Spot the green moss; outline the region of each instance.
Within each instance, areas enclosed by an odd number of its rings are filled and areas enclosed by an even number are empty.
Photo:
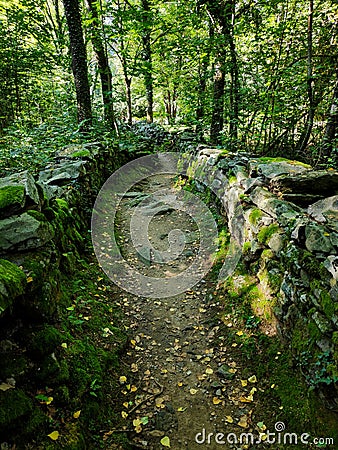
[[[104,369],[106,361],[106,353],[101,349],[97,349],[92,345],[82,341],[75,341],[67,350],[67,358],[69,362],[72,384],[71,388],[74,396],[80,398],[87,392],[90,390],[91,383],[96,379],[96,386],[100,386],[102,383]],[[99,395],[97,391],[95,395]]]
[[[46,216],[42,213],[38,211],[34,210],[28,210],[27,213],[29,215],[35,219],[40,222],[47,222]]]
[[[246,241],[246,243],[245,241],[242,248],[243,254],[247,254],[251,251],[252,245],[250,241]]]
[[[263,244],[266,244],[270,240],[273,235],[274,234],[280,230],[279,226],[277,224],[273,223],[268,226],[263,226],[259,232],[257,236],[258,241]]]
[[[87,149],[82,149],[84,150],[79,150],[74,152],[69,156],[72,158],[89,158],[91,155],[90,151]]]
[[[267,164],[272,163],[285,162],[289,164],[297,166],[301,166],[305,168],[309,169],[313,168],[311,166],[302,162],[295,160],[291,160],[286,158],[280,157],[273,158],[271,157],[262,157],[257,160],[259,164]]]
[[[0,209],[5,209],[11,206],[16,206],[16,207],[25,205],[24,204],[25,198],[25,190],[23,186],[4,186],[0,188]]]
[[[336,305],[334,301],[331,298],[328,292],[324,290],[321,290],[320,295],[320,303],[323,310],[328,319],[332,319],[332,316],[335,314],[336,310]]]
[[[312,278],[317,279],[319,278],[324,281],[331,278],[329,275],[329,273],[323,265],[323,264],[319,262],[317,258],[311,253],[306,250],[303,251],[299,250],[299,264]]]
[[[12,263],[4,259],[0,259],[0,315],[10,306],[15,298],[16,297],[23,294],[26,286],[26,275],[19,267]]]
[[[262,212],[259,208],[255,208],[250,212],[249,216],[249,220],[250,224],[255,225],[258,223],[262,216]]]
[[[315,322],[311,319],[309,319],[307,326],[308,330],[308,334],[310,339],[311,344],[315,343],[317,340],[321,338],[322,334]]]
[[[63,342],[64,338],[62,334],[54,327],[46,324],[43,328],[34,335],[30,344],[29,349],[34,356],[40,357],[51,353]]]
[[[16,425],[13,423],[22,418],[33,410],[33,404],[30,398],[26,396],[22,390],[18,389],[11,389],[4,392],[0,390],[0,427],[9,427],[11,428]]]
[[[10,353],[1,353],[0,362],[0,379],[4,379],[12,377],[17,378],[21,375],[27,372],[28,366],[28,361],[24,355],[17,355]]]

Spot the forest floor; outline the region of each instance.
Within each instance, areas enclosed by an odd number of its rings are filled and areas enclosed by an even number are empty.
[[[290,355],[273,332],[274,327],[260,324],[251,313],[248,303],[251,284],[256,282],[240,268],[234,276],[235,295],[224,288],[216,289],[217,266],[209,274],[190,290],[176,296],[158,299],[131,294],[116,287],[113,302],[122,309],[129,339],[126,352],[122,357],[118,376],[119,394],[114,407],[120,416],[119,428],[104,429],[103,440],[107,449],[138,448],[153,450],[169,448],[175,450],[216,449],[220,447],[231,449],[256,449],[269,447],[273,449],[316,448],[336,448],[331,444],[318,446],[311,442],[315,437],[331,438],[337,423],[337,416],[321,406],[313,392],[309,392],[303,381],[292,366]],[[184,212],[164,209],[154,216],[147,234],[154,248],[164,252],[168,246],[168,235],[172,229],[183,229],[189,238],[181,257],[170,262],[160,264],[140,255],[130,233],[130,222],[138,202],[131,196],[122,200],[118,213],[119,245],[125,260],[146,275],[172,277],[189,267],[199,245],[195,222]],[[156,176],[138,188],[141,194],[151,196],[154,191],[172,186],[175,181],[169,177]],[[116,435],[126,432],[128,437],[127,447],[116,443]],[[309,433],[308,444],[301,443],[302,433]],[[285,433],[296,433],[290,440]],[[146,207],[152,207],[150,199]]]

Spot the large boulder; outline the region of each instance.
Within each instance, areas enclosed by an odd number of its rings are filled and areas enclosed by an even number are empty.
[[[0,179],[0,219],[6,218],[24,211],[26,209],[33,207],[40,209],[40,200],[38,190],[33,177],[28,171],[25,171],[20,173],[14,174]]]
[[[39,182],[42,184],[55,185],[62,186],[71,182],[79,178],[86,173],[85,164],[86,166],[86,161],[79,160],[81,161],[70,162],[66,160],[66,161],[60,164],[56,165],[49,169],[44,171],[40,172],[39,178]]]
[[[323,197],[338,193],[338,172],[332,171],[320,170],[316,171],[312,170],[313,171],[306,171],[298,174],[290,175],[280,175],[271,180],[271,188],[275,191],[286,193],[309,194],[321,196]]]
[[[54,234],[52,226],[47,222],[46,218],[42,213],[35,211],[28,211],[20,215],[7,218],[0,221],[0,253],[16,251],[24,251],[30,249],[37,248],[42,246],[52,239]]]
[[[337,225],[338,219],[338,194],[321,200],[316,202],[309,206],[307,211],[311,218],[315,219],[318,222],[324,223],[328,223],[338,229]]]

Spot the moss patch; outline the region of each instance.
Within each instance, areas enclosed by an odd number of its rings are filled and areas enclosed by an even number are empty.
[[[18,296],[23,294],[26,284],[26,275],[19,267],[12,263],[4,259],[0,259],[0,315],[12,304],[14,299]]]
[[[25,201],[25,191],[24,186],[13,186],[9,185],[11,186],[6,186],[0,187],[0,210],[12,207],[18,208],[23,206]]]
[[[290,160],[286,158],[278,157],[274,158],[270,157],[262,157],[257,160],[260,164],[266,164],[273,163],[284,162],[293,165],[297,166],[301,166],[305,168],[309,169],[313,168],[311,166],[302,162],[295,160]]]
[[[273,223],[268,226],[263,226],[259,232],[257,236],[258,241],[263,244],[264,244],[268,243],[272,236],[280,230],[279,226],[277,224]]]
[[[262,216],[262,212],[259,208],[255,208],[250,212],[249,216],[249,220],[250,224],[255,225],[257,225]]]

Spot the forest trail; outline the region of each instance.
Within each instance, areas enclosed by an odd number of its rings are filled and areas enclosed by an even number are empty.
[[[240,446],[240,434],[252,432],[257,440],[266,427],[255,412],[257,392],[262,390],[255,374],[243,366],[241,361],[234,352],[238,345],[235,341],[228,349],[225,342],[227,330],[236,328],[236,317],[224,316],[223,305],[224,293],[215,290],[216,283],[209,274],[190,290],[177,296],[158,299],[136,296],[124,291],[119,292],[117,302],[122,308],[129,321],[130,345],[126,355],[122,360],[122,372],[125,366],[127,377],[123,372],[120,379],[122,398],[120,413],[125,418],[130,438],[136,448],[157,450],[169,447],[175,450],[209,448],[253,448],[244,440]],[[130,221],[138,202],[137,192],[123,198],[118,212],[119,232],[119,245],[124,258],[145,274],[151,276],[172,276],[180,272],[190,265],[199,245],[195,224],[187,214],[163,207],[150,223],[148,237],[155,248],[163,252],[168,246],[168,234],[173,228],[183,230],[188,237],[187,244],[180,258],[164,264],[151,263],[151,255],[138,254],[130,234]],[[149,194],[150,202],[144,207],[151,208],[151,192],[174,185],[171,176],[157,175],[142,185],[139,200]],[[243,333],[239,328],[237,335],[238,340]]]

